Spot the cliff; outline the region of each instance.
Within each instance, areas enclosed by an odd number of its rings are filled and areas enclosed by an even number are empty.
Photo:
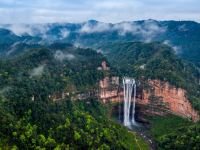
[[[119,87],[119,77],[114,77],[108,78],[110,77],[105,77],[104,79],[99,82],[99,88],[100,86],[99,93],[99,98],[104,102],[109,101],[114,102],[118,102],[122,100],[123,100],[123,94],[122,90],[119,89],[120,85]]]
[[[192,119],[195,122],[199,120],[199,117],[198,112],[193,109],[191,104],[187,98],[186,96],[186,92],[185,90],[180,88],[176,88],[176,87],[171,85],[167,82],[162,82],[158,80],[148,80],[148,85],[151,87],[147,89],[142,89],[142,92],[138,96],[137,103],[139,104],[151,106],[152,105],[156,108],[155,106],[158,105],[158,110],[164,110],[160,112],[162,112],[165,110],[180,116]],[[156,112],[159,114],[158,111],[153,111]]]
[[[191,104],[186,95],[187,94],[185,90],[171,85],[167,82],[163,82],[159,80],[150,80],[146,81],[142,81],[138,87],[137,85],[136,106],[136,115],[140,120],[145,115],[164,115],[168,113],[172,113],[192,120],[195,122],[199,120],[198,112],[193,109]],[[116,76],[112,76],[110,77],[108,76],[103,79],[99,81],[99,90],[95,89],[86,93],[70,93],[66,91],[62,93],[56,94],[50,97],[55,101],[56,101],[69,97],[74,100],[80,99],[82,100],[86,99],[90,97],[98,97],[101,101],[106,102],[110,101],[115,103],[118,102],[123,102],[123,89],[120,83],[120,78]],[[110,69],[107,65],[105,61],[103,61],[101,66],[96,69],[109,72]]]
[[[162,82],[159,80],[148,80],[147,82],[148,88],[144,88],[141,84],[140,87],[137,87],[137,95],[136,106],[139,112],[136,113],[140,116],[147,115],[164,115],[168,113],[172,113],[192,120],[195,122],[199,120],[199,117],[198,112],[193,109],[192,106],[186,96],[186,92],[184,89],[178,88],[169,84],[168,82]],[[120,86],[119,81],[119,77],[107,77],[105,78],[99,82],[99,98],[104,102],[110,101],[113,102],[122,102],[123,100],[123,90]]]

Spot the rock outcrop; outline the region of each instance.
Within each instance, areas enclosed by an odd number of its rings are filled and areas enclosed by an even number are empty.
[[[177,115],[191,119],[195,122],[199,120],[198,112],[193,109],[191,104],[186,95],[186,91],[185,90],[171,85],[167,82],[163,82],[159,80],[149,80],[145,82],[145,88],[143,87],[144,83],[140,84],[137,88],[136,103],[136,115],[140,116],[147,115],[164,115],[168,113],[172,113]],[[86,93],[72,93],[66,92],[55,94],[49,97],[54,101],[58,101],[63,99],[67,97],[70,97],[75,100],[79,99],[83,100],[93,96],[97,97],[104,102],[110,101],[115,103],[118,102],[123,102],[124,96],[122,85],[120,85],[120,81],[119,77],[115,76],[111,77],[108,76],[103,79],[99,81],[99,89],[97,90],[95,89]],[[96,69],[101,70],[108,72],[110,69],[104,60],[101,67]]]
[[[99,82],[99,88],[100,86],[99,93],[99,98],[104,102],[109,101],[114,102],[118,102],[122,100],[123,100],[123,94],[122,90],[119,89],[120,85],[119,87],[119,77],[114,77],[108,78],[110,77],[105,77],[104,79]]]
[[[113,102],[118,102],[122,100],[123,98],[123,93],[121,89],[120,91],[119,78],[120,77],[105,77],[105,78],[99,81],[99,96],[98,94],[99,99],[103,101],[104,102],[110,101]],[[107,65],[105,61],[103,61],[101,65],[102,65],[101,67],[97,68],[98,70],[109,71],[110,69]]]
[[[185,90],[171,85],[167,82],[162,82],[159,80],[148,80],[147,83],[149,88],[137,87],[138,89],[137,96],[136,105],[143,114],[154,115],[164,115],[168,113],[172,113],[192,120],[195,122],[199,120],[199,116],[197,111],[194,110],[189,100],[187,99]],[[123,90],[120,85],[119,82],[119,77],[107,77],[105,78],[99,82],[99,98],[104,102],[110,101],[113,102],[123,102]]]
[[[177,115],[192,119],[194,121],[198,121],[199,119],[199,117],[198,112],[193,109],[191,104],[187,98],[186,96],[186,92],[185,90],[180,88],[176,88],[176,87],[171,85],[167,82],[162,82],[159,80],[148,80],[148,84],[150,87],[150,89],[143,89],[141,95],[138,96],[137,103],[145,105],[158,105],[159,109],[168,110],[172,113],[176,114]],[[154,101],[151,100],[154,99]],[[157,98],[157,102],[156,100]]]

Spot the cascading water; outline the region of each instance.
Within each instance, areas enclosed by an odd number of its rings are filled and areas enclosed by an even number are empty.
[[[135,108],[136,92],[136,83],[134,79],[126,77],[123,78],[124,94],[124,122],[123,122],[125,126],[130,126],[131,124],[135,124]],[[133,101],[132,102],[132,97],[133,87],[134,89]],[[132,110],[130,109],[132,108]],[[131,106],[132,104],[132,107]]]

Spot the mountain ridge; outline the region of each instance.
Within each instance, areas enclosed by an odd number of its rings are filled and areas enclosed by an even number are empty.
[[[13,44],[16,42],[22,42],[36,44],[44,44],[42,45],[50,44],[56,42],[67,43],[71,43],[80,47],[88,47],[98,49],[99,46],[110,42],[136,42],[138,41],[143,42],[147,42],[156,41],[164,43],[172,47],[177,53],[177,55],[194,63],[199,64],[200,60],[200,46],[200,24],[196,22],[192,21],[158,21],[149,19],[151,20],[142,20],[138,21],[122,22],[114,24],[110,23],[105,23],[94,20],[90,20],[82,23],[57,23],[47,24],[25,25],[17,25],[1,26],[2,30],[2,35],[0,41],[0,43],[5,44],[8,42],[8,44]],[[5,35],[5,31],[10,31],[12,34]],[[7,37],[7,40],[4,38]]]

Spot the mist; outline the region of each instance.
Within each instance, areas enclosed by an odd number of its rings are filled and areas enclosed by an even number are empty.
[[[57,50],[54,55],[54,58],[57,60],[62,62],[62,61],[66,60],[70,61],[76,58],[75,57],[74,55],[69,53],[65,53],[59,50]]]
[[[44,73],[45,65],[39,65],[39,66],[33,69],[32,70],[30,74],[31,77],[35,77],[40,76]]]

